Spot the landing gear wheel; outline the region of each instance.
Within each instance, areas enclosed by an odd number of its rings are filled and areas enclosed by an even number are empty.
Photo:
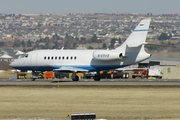
[[[101,78],[99,74],[98,76],[97,74],[92,78],[96,81],[100,81]]]
[[[126,73],[126,79],[130,78],[129,77],[129,73]]]
[[[126,74],[124,72],[122,78],[125,79],[126,78]]]
[[[77,76],[74,76],[76,77],[71,79],[74,81],[79,81],[79,77]]]

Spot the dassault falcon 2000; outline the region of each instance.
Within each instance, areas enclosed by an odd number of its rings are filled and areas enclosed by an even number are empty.
[[[77,75],[76,77],[76,73],[81,72],[88,72],[95,71],[97,72],[94,78],[95,81],[99,81],[101,79],[100,75],[100,71],[105,70],[107,70],[119,68],[131,65],[142,61],[148,59],[151,55],[147,53],[144,49],[144,45],[147,44],[146,39],[150,23],[150,19],[144,19],[138,24],[134,30],[122,45],[115,49],[111,50],[94,50],[96,49],[90,50],[62,50],[64,49],[58,50],[37,50],[28,52],[25,54],[20,58],[11,63],[10,66],[16,69],[19,69],[23,71],[32,70],[33,72],[38,71],[52,71],[67,72],[71,72],[73,73],[72,78],[73,81],[78,81],[79,79]]]

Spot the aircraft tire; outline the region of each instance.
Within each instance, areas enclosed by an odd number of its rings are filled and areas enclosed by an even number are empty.
[[[129,73],[126,73],[126,79],[130,78],[129,77]]]
[[[125,79],[126,78],[126,74],[124,73],[123,72],[122,78]]]
[[[96,75],[92,78],[96,81],[100,81],[101,78],[100,75]]]
[[[75,81],[79,81],[79,77],[77,76],[76,75],[74,79],[71,80]]]

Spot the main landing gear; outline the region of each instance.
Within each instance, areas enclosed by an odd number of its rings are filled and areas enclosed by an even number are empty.
[[[75,81],[79,81],[79,77],[75,74],[77,73],[75,71],[72,75],[72,80]]]
[[[101,78],[100,73],[98,70],[96,75],[95,73],[95,76],[92,78],[96,81],[100,81]]]

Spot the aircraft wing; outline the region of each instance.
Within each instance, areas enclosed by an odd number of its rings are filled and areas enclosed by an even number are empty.
[[[62,67],[58,69],[54,69],[53,71],[67,72],[87,72],[88,70],[74,67]]]

